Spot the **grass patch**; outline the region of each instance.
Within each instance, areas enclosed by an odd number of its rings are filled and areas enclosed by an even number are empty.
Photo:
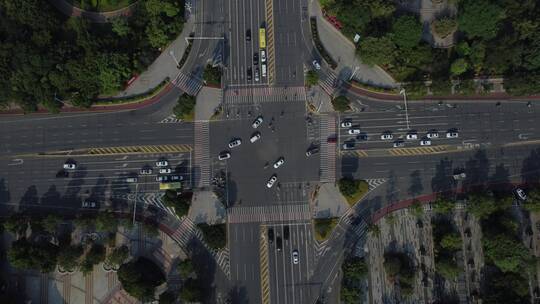
[[[367,182],[363,180],[357,180],[346,178],[342,178],[339,182],[339,189],[341,193],[345,198],[347,202],[351,207],[363,197],[369,190],[369,186]]]
[[[341,112],[345,112],[350,110],[350,101],[347,97],[343,96],[338,96],[331,101],[333,107],[335,111]]]
[[[338,222],[338,218],[326,218],[324,219],[314,219],[313,225],[314,225],[315,238],[319,241],[323,241],[327,239],[329,236],[331,232],[337,224]]]
[[[170,81],[169,77],[165,77],[167,78],[155,87],[144,93],[133,96],[122,98],[117,98],[99,99],[95,101],[92,105],[96,106],[111,105],[134,103],[141,102],[154,97],[160,93],[169,83]]]

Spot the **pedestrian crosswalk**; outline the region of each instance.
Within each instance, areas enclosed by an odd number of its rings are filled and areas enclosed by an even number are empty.
[[[320,122],[321,162],[320,171],[321,169],[320,180],[322,182],[327,182],[331,183],[335,182],[336,177],[336,143],[329,143],[327,139],[335,134],[336,117],[332,116],[326,115],[321,117]]]
[[[243,104],[254,103],[277,102],[304,101],[307,99],[305,87],[259,87],[237,88],[230,88],[225,91],[224,100],[224,104]]]
[[[174,114],[171,114],[171,115],[161,120],[159,123],[178,123],[182,122],[182,120],[177,118],[176,117]]]
[[[210,136],[209,121],[196,121],[194,128],[195,132],[194,159],[194,165],[193,163],[194,173],[193,171],[194,176],[193,183],[195,187],[205,187],[210,185],[210,177],[211,173],[210,164],[209,142]]]
[[[235,207],[228,209],[227,219],[229,223],[271,222],[289,221],[306,220],[311,220],[311,212],[308,204],[289,204],[287,205],[259,206],[241,207]]]
[[[337,90],[339,80],[338,80],[336,75],[332,72],[331,71],[326,74],[324,78],[322,78],[319,82],[320,87],[331,97],[333,97]]]
[[[184,73],[180,72],[177,76],[172,82],[172,84],[180,89],[189,95],[194,96],[200,91],[203,85],[202,80],[196,78],[192,76],[185,75]]]

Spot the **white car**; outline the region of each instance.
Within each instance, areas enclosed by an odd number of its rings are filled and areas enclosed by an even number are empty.
[[[424,139],[420,141],[420,145],[423,146],[430,146],[431,144],[431,140],[427,139]]]
[[[261,138],[261,134],[260,132],[256,132],[251,136],[250,141],[252,143],[253,143],[260,139]]]
[[[252,126],[255,130],[256,129],[261,125],[263,121],[263,117],[261,116],[259,116],[253,121]]]
[[[260,53],[260,57],[261,63],[265,63],[266,61],[266,54],[265,50],[261,50]]]
[[[170,175],[170,180],[173,181],[180,181],[184,179],[183,176],[179,175],[172,175],[171,177]]]
[[[321,67],[318,61],[317,60],[313,60],[313,61],[312,63],[316,70],[320,70],[321,68]]]
[[[438,132],[433,130],[433,131],[428,132],[426,136],[428,137],[426,138],[433,139],[439,138],[439,134]]]
[[[153,172],[151,168],[144,168],[140,170],[140,174],[143,175],[148,175],[153,173],[151,172]]]
[[[126,182],[129,183],[136,183],[138,179],[135,177],[128,177],[127,179],[126,177]]]
[[[82,208],[95,208],[97,204],[95,203],[97,202],[91,201],[83,201],[82,204]]]
[[[254,78],[257,83],[260,79],[259,76],[259,69],[257,66],[255,69],[255,73]]]
[[[267,188],[272,188],[272,187],[277,180],[277,176],[274,173],[274,176],[273,174],[269,180],[268,180],[267,184]]]
[[[524,190],[520,188],[517,188],[515,191],[516,194],[518,198],[524,201],[527,199],[527,196]]]
[[[228,152],[223,152],[219,154],[218,155],[218,160],[221,160],[219,161],[229,159],[231,156],[232,155]]]
[[[228,145],[228,147],[232,149],[233,148],[238,146],[241,145],[241,140],[239,139],[234,139],[236,140],[232,140]]]
[[[446,137],[449,138],[458,138],[459,136],[458,132],[456,131],[449,131],[446,133]]]
[[[298,250],[294,250],[292,254],[292,259],[294,265],[295,263],[295,265],[299,263],[299,255]]]
[[[416,140],[418,137],[416,133],[410,133],[406,135],[406,139],[409,140]]]
[[[75,163],[71,162],[66,162],[65,164],[64,162],[63,168],[69,170],[75,170],[77,166],[76,165]]]
[[[360,129],[349,129],[348,132],[348,134],[353,135],[360,134]]]
[[[389,133],[385,133],[383,134],[382,134],[380,138],[382,139],[380,140],[391,140],[393,139],[393,135]]]
[[[262,64],[261,67],[261,73],[262,77],[266,77],[267,75],[267,68],[266,64]]]
[[[163,160],[156,162],[156,166],[159,167],[164,167],[168,166],[168,161],[164,160]]]
[[[173,171],[169,168],[161,168],[160,170],[159,168],[159,173],[162,174],[168,174],[172,172]]]
[[[341,123],[341,127],[344,128],[348,128],[352,127],[352,122],[348,121],[344,121]]]
[[[276,169],[280,167],[280,166],[284,164],[284,159],[285,158],[281,157],[274,163],[273,167]]]
[[[394,149],[395,148],[404,147],[405,145],[405,143],[401,140],[397,140],[399,141],[395,141],[393,144]]]

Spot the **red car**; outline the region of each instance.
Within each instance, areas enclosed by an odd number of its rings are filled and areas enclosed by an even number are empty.
[[[335,135],[331,135],[333,136],[329,136],[327,139],[327,142],[330,143],[336,143],[337,141],[337,137]]]

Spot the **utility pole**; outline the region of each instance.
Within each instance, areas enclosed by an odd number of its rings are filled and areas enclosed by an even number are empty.
[[[350,77],[349,80],[350,81],[353,79],[356,73],[359,68],[360,67],[356,66],[353,71],[353,72]]]
[[[174,54],[173,50],[171,49],[169,52],[170,56],[172,57],[176,64],[177,68],[179,68],[179,63]]]
[[[135,184],[135,193],[133,212],[133,225],[135,225],[136,215],[136,211],[138,196],[137,197],[138,191],[138,184],[139,183]]]
[[[406,123],[408,131],[410,129],[409,124],[408,112],[408,108],[406,95],[406,91],[403,87],[400,91],[400,94],[403,95],[404,99],[405,112],[406,116]]]

